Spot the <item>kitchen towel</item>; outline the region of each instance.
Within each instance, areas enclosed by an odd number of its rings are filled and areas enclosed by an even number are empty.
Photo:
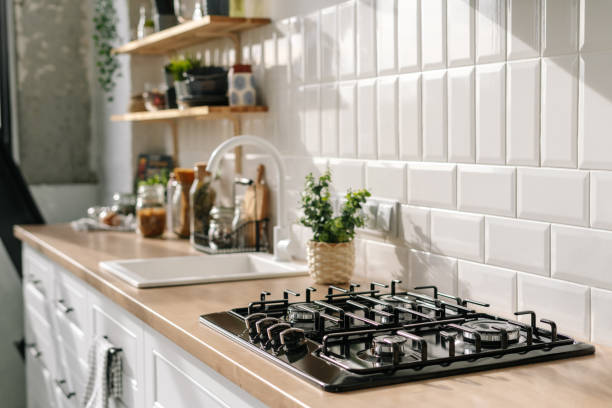
[[[108,408],[109,399],[119,398],[122,394],[122,377],[123,369],[120,349],[115,348],[106,337],[97,337],[94,341],[90,348],[88,357],[89,369],[88,380],[83,401],[83,407],[88,408]]]

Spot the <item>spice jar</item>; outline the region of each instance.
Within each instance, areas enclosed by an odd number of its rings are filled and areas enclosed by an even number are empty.
[[[209,247],[214,250],[234,248],[234,245],[232,232],[233,230],[232,226],[234,217],[234,208],[230,207],[214,207],[210,213],[211,221],[210,219],[209,234]]]
[[[145,237],[156,237],[160,236],[164,233],[166,221],[166,210],[164,206],[164,186],[159,184],[154,185],[141,185],[138,189],[138,195],[136,208],[138,223],[138,232]]]
[[[176,184],[171,199],[170,197],[172,212],[172,229],[175,234],[182,238],[189,238],[190,234],[190,190],[195,174],[193,169],[175,169]]]
[[[190,220],[191,226],[190,230],[191,244],[197,247],[208,247],[208,232],[210,220],[210,212],[214,204],[216,197],[216,192],[211,185],[213,178],[211,173],[207,171],[207,164],[203,162],[196,163],[195,170],[195,179],[190,190]]]

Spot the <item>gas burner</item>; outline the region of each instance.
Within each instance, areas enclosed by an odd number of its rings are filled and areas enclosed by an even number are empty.
[[[398,335],[381,335],[373,338],[372,342],[372,346],[371,350],[374,355],[379,356],[392,356],[394,351],[394,347],[396,344],[399,348],[400,354],[404,354],[403,347],[407,340],[406,338]]]
[[[547,328],[538,327],[535,311],[519,311],[515,315],[527,315],[531,321],[527,324],[472,310],[473,306],[487,307],[487,304],[439,292],[435,286],[417,287],[413,290],[431,290],[428,295],[403,290],[398,287],[399,281],[392,281],[390,285],[373,282],[365,288],[353,283],[347,289],[331,285],[319,301],[310,298],[316,288],[307,288],[299,302],[291,302],[289,297],[302,295],[287,288],[281,297],[269,299],[270,293],[262,291],[260,299],[229,311],[202,315],[199,321],[235,340],[250,350],[271,360],[294,373],[330,391],[342,391],[504,367],[528,363],[592,354],[595,348],[559,333],[555,322],[545,319],[538,320]]]
[[[473,330],[479,334],[483,347],[499,347],[502,343],[504,330],[507,334],[507,339],[508,343],[515,343],[519,341],[520,337],[520,328],[517,326],[504,321],[484,319],[464,323],[463,326]],[[474,343],[476,337],[473,332],[465,331],[463,333],[463,337],[466,342]]]

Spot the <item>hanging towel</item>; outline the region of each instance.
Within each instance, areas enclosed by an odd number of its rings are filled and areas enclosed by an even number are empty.
[[[122,391],[122,362],[120,349],[115,348],[105,337],[97,337],[94,341],[90,348],[88,357],[89,369],[88,380],[83,401],[83,407],[88,408],[108,408],[109,399],[121,397]]]

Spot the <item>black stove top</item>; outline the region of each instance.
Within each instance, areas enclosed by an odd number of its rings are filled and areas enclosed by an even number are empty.
[[[295,292],[286,289],[282,300],[268,300],[269,292],[262,292],[260,300],[252,302],[247,306],[224,312],[202,315],[200,321],[254,351],[270,359],[296,374],[319,385],[326,390],[336,392],[471,372],[583,355],[592,354],[595,350],[592,345],[581,343],[557,332],[557,326],[552,320],[540,319],[545,328],[536,326],[536,314],[532,311],[520,311],[514,315],[530,315],[530,325],[472,310],[473,305],[485,307],[490,305],[441,293],[433,286],[418,287],[413,290],[430,290],[430,295],[408,291],[400,291],[396,285],[402,282],[393,280],[387,293],[388,285],[372,282],[367,290],[360,290],[358,284],[351,284],[349,289],[330,286],[324,300],[311,300],[311,293],[316,289],[306,288],[304,302],[289,302],[289,296],[300,296]]]

